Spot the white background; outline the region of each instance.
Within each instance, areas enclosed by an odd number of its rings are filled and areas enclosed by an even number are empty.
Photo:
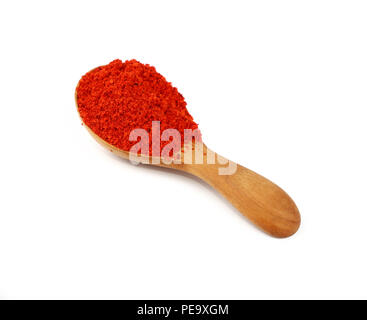
[[[1,165],[0,170],[0,298],[40,298],[197,299],[367,298],[367,204],[366,200],[367,158],[366,142],[367,134],[367,3],[363,1],[129,1],[14,1],[0,2]],[[74,90],[80,76],[95,67],[117,59],[134,59],[153,65],[186,96],[189,111],[198,122],[208,146],[227,157],[269,178],[285,189],[297,203],[302,216],[302,226],[294,237],[281,240],[269,237],[254,227],[214,191],[194,178],[161,169],[131,165],[106,151],[95,142],[81,125],[74,103]]]

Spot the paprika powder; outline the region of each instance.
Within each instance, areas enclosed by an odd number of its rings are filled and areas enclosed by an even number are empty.
[[[198,129],[198,125],[194,121],[192,116],[188,112],[184,98],[172,84],[156,71],[154,67],[147,64],[143,64],[135,60],[124,61],[115,60],[107,65],[96,68],[87,73],[81,78],[76,91],[76,96],[79,113],[84,123],[98,136],[110,144],[120,149],[129,151],[136,142],[129,140],[130,132],[135,129],[144,129],[150,134],[149,154],[152,155],[151,131],[153,121],[160,121],[160,131],[167,129],[175,129],[180,132],[182,146],[184,142],[184,130],[189,129],[193,130]],[[169,141],[160,141],[161,151]]]

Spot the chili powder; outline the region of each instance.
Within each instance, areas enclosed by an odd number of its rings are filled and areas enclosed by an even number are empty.
[[[188,112],[184,98],[172,84],[156,71],[154,67],[147,64],[143,64],[135,60],[130,60],[123,62],[119,60],[115,60],[107,65],[96,68],[85,74],[81,79],[77,87],[76,96],[79,113],[83,121],[94,133],[107,142],[120,149],[128,151],[137,142],[129,140],[130,132],[135,129],[144,129],[149,133],[150,139],[149,153],[152,154],[152,121],[160,121],[161,131],[168,129],[177,129],[181,136],[181,144],[184,145],[184,129],[198,129],[198,125],[193,121],[193,117]],[[170,141],[160,141],[161,150]]]

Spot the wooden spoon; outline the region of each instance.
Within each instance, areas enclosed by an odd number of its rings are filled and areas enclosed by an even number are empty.
[[[269,234],[275,237],[284,238],[292,235],[298,230],[300,223],[300,214],[295,204],[288,194],[275,184],[258,174],[242,166],[230,161],[225,165],[223,165],[226,159],[219,156],[209,149],[202,143],[195,143],[189,151],[193,153],[199,149],[203,151],[203,163],[195,163],[195,161],[191,164],[185,162],[178,164],[173,163],[169,164],[164,163],[168,159],[159,159],[148,156],[142,156],[139,161],[163,167],[184,171],[198,177],[210,185],[218,191],[240,211],[245,216],[256,225]],[[102,139],[91,130],[88,126],[83,123],[88,131],[97,142],[118,156],[127,159],[138,159],[127,151],[119,149]],[[228,167],[230,165],[237,168],[234,174],[226,175],[219,175],[220,168]],[[208,164],[209,155],[217,159],[221,159],[220,163]],[[182,160],[188,151],[183,148],[180,155]],[[75,92],[76,105],[78,110],[77,100]]]

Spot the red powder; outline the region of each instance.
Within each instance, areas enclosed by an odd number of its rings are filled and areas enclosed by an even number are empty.
[[[184,129],[197,129],[198,125],[193,120],[186,108],[186,103],[183,96],[152,66],[142,64],[135,60],[126,61],[114,60],[109,64],[95,69],[89,72],[82,77],[77,88],[77,102],[80,115],[84,123],[96,134],[104,140],[120,149],[128,151],[138,142],[129,140],[130,132],[134,129],[141,128],[146,130],[150,136],[150,154],[152,154],[152,138],[151,133],[152,121],[160,121],[161,131],[168,129],[176,129],[180,132],[182,146],[184,142]],[[169,142],[161,142],[161,150]]]

